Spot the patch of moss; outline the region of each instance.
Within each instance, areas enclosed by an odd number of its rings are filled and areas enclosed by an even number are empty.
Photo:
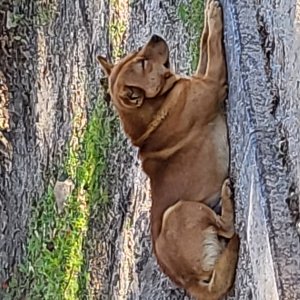
[[[201,35],[203,28],[204,22],[204,18],[205,0],[190,0],[189,4],[182,3],[178,6],[177,13],[181,21],[185,24],[189,31],[191,36],[189,43],[189,54],[191,58],[191,68],[194,72],[197,67],[199,56],[199,48]]]

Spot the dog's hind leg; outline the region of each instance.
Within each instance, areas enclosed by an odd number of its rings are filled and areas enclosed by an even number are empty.
[[[233,206],[232,195],[230,187],[230,183],[229,179],[226,179],[223,184],[221,196],[222,202],[222,207],[221,216],[217,216],[218,234],[218,235],[222,236],[226,238],[231,238],[234,234],[234,213]]]
[[[222,212],[217,221],[219,228],[217,232],[219,235],[230,239],[226,247],[218,259],[215,265],[211,281],[210,281],[208,289],[210,293],[208,299],[217,300],[225,294],[230,288],[233,284],[238,257],[239,243],[239,239],[237,235],[234,231],[234,214],[233,207],[232,196],[229,179],[226,179],[223,184],[222,191]]]
[[[207,49],[208,60],[207,67],[205,75],[208,78],[218,82],[219,84],[224,85],[226,84],[227,77],[225,56],[224,53],[222,37],[223,35],[223,29],[222,12],[219,1],[210,1],[208,5],[207,14],[208,31],[209,31],[207,44],[208,50]]]

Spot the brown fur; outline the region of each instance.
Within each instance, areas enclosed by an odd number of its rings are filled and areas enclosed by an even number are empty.
[[[101,57],[97,58],[109,78],[109,87],[113,102],[119,114],[124,130],[134,145],[138,147],[143,169],[150,179],[152,193],[151,230],[155,253],[162,270],[175,282],[186,289],[198,299],[217,300],[225,294],[233,283],[237,258],[239,240],[233,229],[233,209],[228,181],[224,181],[228,175],[228,151],[227,131],[222,104],[227,95],[226,76],[226,67],[222,45],[222,22],[221,9],[217,1],[207,1],[205,26],[201,42],[201,56],[196,74],[190,78],[183,78],[173,73],[168,67],[169,51],[166,42],[158,36],[153,36],[141,50],[131,53],[114,66]],[[211,208],[221,196],[222,200],[222,214],[218,216]],[[230,239],[227,243],[219,237]]]

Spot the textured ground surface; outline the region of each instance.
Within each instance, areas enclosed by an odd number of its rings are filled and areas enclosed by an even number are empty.
[[[236,204],[236,226],[242,240],[235,290],[230,299],[285,300],[300,299],[300,246],[295,224],[299,218],[298,181],[300,142],[299,126],[300,68],[299,56],[300,9],[295,0],[239,0],[224,0],[225,18],[225,40],[229,71],[229,90],[228,113],[231,147],[231,173],[235,188]],[[30,23],[7,29],[7,11],[31,15],[35,8],[33,1],[27,0],[21,8],[2,1],[0,5],[0,69],[3,73],[0,78],[0,249],[0,282],[10,274],[22,258],[29,212],[33,199],[38,199],[52,174],[56,172],[64,150],[64,145],[69,133],[71,117],[76,107],[83,106],[83,111],[87,110],[97,94],[99,73],[94,57],[97,52],[106,53],[108,48],[107,27],[109,14],[108,5],[95,0],[63,1],[58,4],[59,14],[48,26],[38,29]],[[118,142],[110,154],[110,167],[106,174],[110,182],[109,193],[112,203],[103,220],[97,213],[98,207],[92,215],[89,233],[90,242],[87,249],[91,271],[91,288],[94,299],[189,299],[182,291],[177,289],[159,272],[152,256],[148,222],[149,196],[148,184],[139,167],[136,153],[121,134],[117,138]],[[140,45],[153,33],[161,34],[169,41],[172,61],[178,71],[188,73],[190,62],[186,56],[190,29],[178,19],[176,8],[181,2],[177,0],[167,1],[131,1],[128,7],[124,4],[123,12],[128,16],[128,30],[125,36],[125,49],[129,50]],[[10,123],[2,122],[3,118],[9,112]],[[25,40],[13,39],[19,35]]]

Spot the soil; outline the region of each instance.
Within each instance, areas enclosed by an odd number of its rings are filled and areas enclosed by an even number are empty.
[[[236,228],[241,238],[240,256],[235,287],[228,299],[286,300],[300,299],[300,244],[296,224],[299,219],[299,171],[300,135],[299,131],[300,63],[299,59],[300,33],[300,4],[296,0],[286,1],[271,0],[239,1],[223,0],[225,29],[225,42],[228,65],[229,95],[227,110],[231,149],[231,177],[234,184],[236,209]],[[87,118],[99,94],[99,82],[101,75],[95,57],[100,53],[111,56],[111,42],[108,35],[109,3],[95,0],[65,0],[56,2],[56,15],[45,25],[39,26],[31,20],[38,12],[36,1],[21,1],[14,5],[5,0],[0,3],[0,69],[2,73],[0,82],[0,283],[6,282],[24,257],[28,221],[31,206],[41,197],[50,180],[58,176],[70,133],[72,116],[80,110],[83,118]],[[189,299],[185,292],[177,288],[159,271],[152,253],[149,232],[149,218],[150,196],[148,180],[140,169],[136,151],[119,130],[114,139],[114,146],[110,153],[106,179],[109,185],[110,206],[96,205],[91,217],[86,247],[86,259],[91,272],[90,288],[93,299]],[[189,39],[193,38],[190,27],[179,20],[176,10],[180,3],[190,4],[189,0],[151,1],[131,1],[124,9],[128,15],[128,26],[124,39],[126,52],[141,45],[154,33],[165,36],[171,50],[171,61],[178,72],[185,74],[190,72],[190,60],[187,56]],[[11,13],[25,16],[17,26],[10,27]]]

